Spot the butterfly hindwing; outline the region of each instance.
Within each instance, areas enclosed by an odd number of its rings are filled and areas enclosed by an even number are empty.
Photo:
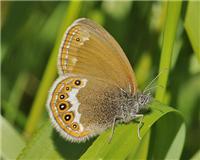
[[[102,79],[97,79],[93,77],[87,76],[75,75],[67,74],[59,78],[55,81],[53,86],[50,92],[50,97],[47,103],[48,109],[51,116],[52,121],[56,129],[67,139],[73,141],[83,141],[91,137],[100,133],[111,126],[113,123],[114,119],[113,117],[122,115],[120,106],[122,105],[120,100],[121,96],[121,90],[116,86],[109,82],[107,82]]]
[[[53,86],[50,92],[50,95],[47,104],[48,109],[53,123],[56,129],[60,132],[62,136],[72,141],[77,141],[82,140],[86,137],[85,136],[89,134],[89,132],[85,130],[80,122],[80,114],[78,110],[80,104],[78,98],[77,100],[77,95],[78,93],[81,89],[82,88],[86,86],[87,80],[83,78],[81,78],[77,76],[71,76],[65,75],[67,76],[60,77],[55,81]]]

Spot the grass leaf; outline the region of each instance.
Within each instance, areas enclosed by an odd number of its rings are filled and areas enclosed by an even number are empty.
[[[165,93],[166,91],[167,84],[169,72],[169,70],[171,66],[171,62],[173,50],[173,47],[176,35],[176,32],[180,15],[182,2],[180,1],[176,2],[168,2],[167,14],[165,28],[164,27],[163,43],[161,57],[159,71],[159,73],[165,71],[163,74],[162,73],[158,79],[158,86],[162,86],[162,88],[160,87],[157,88],[156,95],[156,99],[162,102],[163,102]]]
[[[25,88],[28,82],[28,75],[26,73],[22,72],[23,73],[20,73],[16,81],[11,93],[8,101],[5,108],[5,115],[4,117],[9,120],[10,123],[14,124],[15,121],[17,117],[20,113],[19,112],[19,106],[22,99]]]
[[[178,98],[178,108],[182,113],[185,119],[185,120],[189,126],[191,125],[193,120],[194,120],[194,117],[192,116],[198,106],[194,105],[199,103],[200,93],[200,75],[194,76],[196,77],[191,78],[183,84],[180,88],[180,92]],[[191,96],[188,96],[189,95]]]
[[[200,158],[200,150],[199,150],[192,156],[191,160],[196,160]]]
[[[169,114],[169,118],[165,117],[160,120],[156,125],[154,130],[152,131],[152,135],[150,145],[152,146],[150,149],[149,154],[149,158],[152,159],[179,159],[181,155],[184,143],[185,135],[185,129],[186,131],[185,124],[181,121],[184,121],[180,119],[176,119],[176,116]],[[177,28],[181,11],[182,4],[181,0],[176,2],[168,2],[167,10],[167,14],[164,31],[163,39],[163,43],[161,57],[159,69],[161,73],[165,69],[166,71],[159,77],[158,81],[158,85],[163,86],[162,88],[158,88],[156,92],[156,99],[162,102],[163,102],[166,94],[166,92],[168,77],[171,66],[172,60],[172,55],[174,47],[174,43],[175,41]]]
[[[188,3],[186,16],[184,25],[191,43],[193,49],[197,56],[199,63],[200,63],[200,31],[200,2],[194,1],[189,1]]]
[[[128,160],[137,159],[147,159],[149,147],[150,137],[150,133],[152,132],[148,132],[143,138],[143,139],[140,144],[136,152],[137,153],[131,152],[132,153],[128,156]]]
[[[33,137],[28,144],[21,153],[18,158],[18,160],[37,159],[37,160],[52,159],[78,159],[82,153],[83,154],[86,151],[87,147],[91,144],[91,140],[85,143],[79,144],[73,144],[64,140],[53,128],[50,123],[51,122],[48,122],[43,125]]]
[[[6,160],[9,159],[16,159],[16,158],[20,152],[23,147],[25,146],[25,142],[23,140],[14,128],[0,115],[1,130],[0,135],[1,133],[0,137],[4,137],[2,138],[1,139],[1,154],[0,152],[1,158],[2,158]]]

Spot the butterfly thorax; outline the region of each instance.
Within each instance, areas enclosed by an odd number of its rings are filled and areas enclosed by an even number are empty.
[[[151,94],[149,93],[138,92],[135,94],[133,94],[125,92],[123,93],[123,97],[122,114],[122,119],[121,121],[126,123],[129,122],[135,118],[137,114],[142,113],[148,110],[148,105],[147,105],[151,100]]]

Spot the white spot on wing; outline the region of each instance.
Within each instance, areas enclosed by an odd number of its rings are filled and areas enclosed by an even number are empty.
[[[77,60],[78,62],[77,58],[73,57],[72,58],[71,60],[73,64],[76,64]]]
[[[89,38],[87,37],[83,37],[82,40],[85,41],[89,40]]]
[[[77,97],[77,95],[80,89],[86,86],[87,80],[88,79],[83,79],[80,81],[82,81],[84,85],[80,88],[74,88],[69,92],[69,96],[68,100],[72,105],[72,106],[69,110],[69,111],[73,111],[75,113],[75,117],[73,121],[73,122],[77,122],[80,126],[80,128],[81,132],[82,132],[84,128],[83,127],[80,122],[80,119],[81,115],[78,111],[78,109],[81,103],[79,101]]]

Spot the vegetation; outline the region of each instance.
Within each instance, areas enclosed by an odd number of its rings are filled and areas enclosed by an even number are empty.
[[[2,1],[1,6],[1,101],[1,134],[2,138],[0,159],[14,159],[130,159],[199,159],[200,155],[200,143],[198,143],[200,132],[199,108],[200,100],[200,30],[200,3],[195,1],[183,2],[169,2],[95,1],[41,2],[10,2]],[[142,141],[137,138],[137,123],[123,124],[117,125],[116,130],[111,143],[108,143],[108,138],[110,134],[111,130],[107,130],[101,135],[90,140],[85,143],[73,144],[64,140],[51,126],[45,106],[49,88],[57,76],[56,64],[58,52],[62,37],[66,29],[73,21],[80,17],[87,17],[92,19],[104,26],[120,44],[127,56],[134,69],[139,87],[141,90],[153,79],[160,73],[157,83],[157,87],[153,93],[155,98],[150,105],[151,112],[144,116],[144,124],[141,129]]]

